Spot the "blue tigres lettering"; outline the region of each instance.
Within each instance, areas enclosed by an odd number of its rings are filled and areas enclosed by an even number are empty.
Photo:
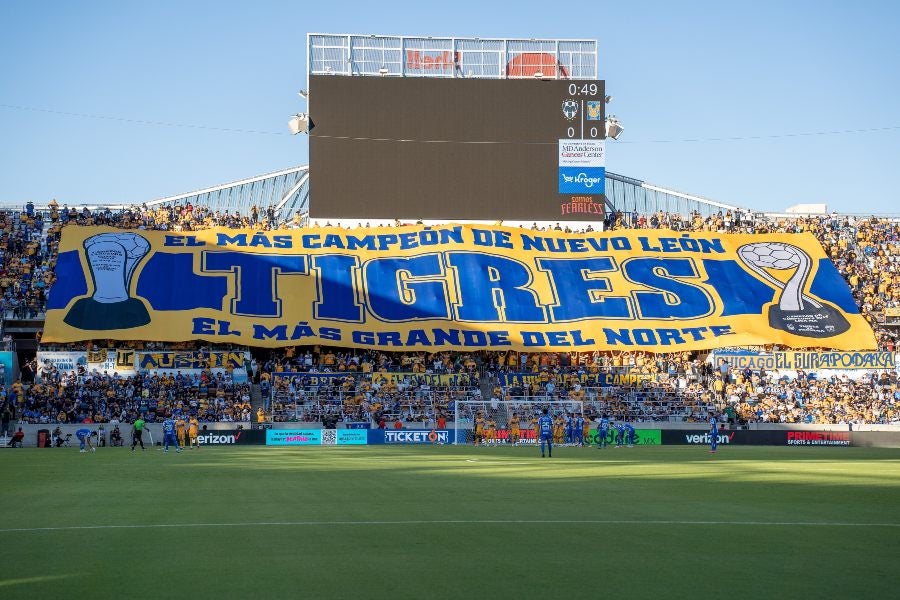
[[[641,257],[626,261],[622,266],[625,276],[632,282],[644,285],[658,291],[638,291],[632,292],[639,310],[639,318],[648,319],[676,319],[697,318],[709,315],[714,307],[711,300],[705,291],[698,286],[684,282],[673,277],[697,278],[698,274],[692,260],[687,258],[665,258]]]
[[[537,294],[528,287],[532,282],[532,273],[524,264],[509,258],[487,254],[468,252],[448,252],[447,256],[449,265],[457,269],[457,277],[462,305],[457,307],[458,319],[465,321],[487,321],[546,322],[546,309],[539,303]]]
[[[450,319],[445,270],[438,254],[428,254],[406,258],[382,258],[369,261],[365,266],[365,280],[370,283],[367,287],[369,308],[378,319],[389,321],[402,321],[422,319]]]
[[[612,290],[608,277],[598,277],[596,273],[615,272],[616,268],[612,259],[608,257],[580,259],[538,259],[538,267],[549,272],[559,306],[550,307],[553,321],[564,321],[591,318],[631,318],[631,313],[628,298],[621,296],[605,296],[604,293]]]
[[[355,322],[363,322],[363,307],[357,302],[354,284],[354,270],[358,269],[358,258],[353,256],[335,255],[321,255],[312,257],[313,269],[317,270],[318,299],[314,304],[314,313],[316,318]]]
[[[306,255],[275,255],[253,254],[241,252],[226,251],[222,252],[205,252],[203,256],[203,272],[231,272],[235,274],[235,296],[231,301],[231,310],[232,314],[271,317],[277,317],[282,315],[282,301],[278,294],[277,275],[284,274],[299,274],[306,275],[308,271]]]

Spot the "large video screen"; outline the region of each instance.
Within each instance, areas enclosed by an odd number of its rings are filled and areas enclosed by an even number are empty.
[[[332,76],[311,76],[309,111],[314,126],[310,134],[310,216],[314,218],[434,220],[589,221],[603,220],[605,169],[605,90],[603,81],[454,79]]]

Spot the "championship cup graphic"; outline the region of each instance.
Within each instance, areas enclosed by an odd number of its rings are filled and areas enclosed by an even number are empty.
[[[768,317],[770,327],[805,337],[818,338],[831,337],[846,332],[850,326],[845,317],[835,308],[812,298],[804,292],[812,271],[812,258],[801,249],[789,244],[777,242],[761,242],[743,245],[738,250],[738,255],[747,266],[763,279],[781,290],[781,295],[777,299],[777,303],[769,308]],[[773,276],[768,270],[796,270],[785,283]]]
[[[124,329],[142,326],[150,323],[150,316],[143,303],[129,294],[133,275],[137,266],[150,250],[150,244],[140,235],[133,233],[104,233],[88,237],[83,243],[95,290],[92,296],[78,300],[65,317],[64,322],[73,327],[88,330],[105,330]]]

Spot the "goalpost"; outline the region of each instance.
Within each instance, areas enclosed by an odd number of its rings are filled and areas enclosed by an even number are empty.
[[[465,444],[476,443],[476,418],[484,419],[483,434],[479,442],[489,445],[534,445],[536,441],[535,429],[538,418],[546,407],[550,416],[554,418],[555,423],[558,416],[564,420],[567,415],[571,415],[573,419],[584,415],[584,402],[572,400],[558,401],[522,400],[502,401],[481,400],[477,401],[456,401],[454,412],[454,444]],[[512,439],[512,423],[518,420],[520,436],[517,441]],[[489,426],[492,421],[495,425],[492,440]]]

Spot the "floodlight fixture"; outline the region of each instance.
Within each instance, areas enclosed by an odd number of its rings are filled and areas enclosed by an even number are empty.
[[[292,136],[301,133],[308,133],[309,129],[309,115],[304,113],[298,113],[291,118],[288,122],[288,126]]]
[[[606,132],[606,137],[614,140],[618,139],[624,130],[619,121],[614,115],[610,115],[606,120],[605,124]]]

